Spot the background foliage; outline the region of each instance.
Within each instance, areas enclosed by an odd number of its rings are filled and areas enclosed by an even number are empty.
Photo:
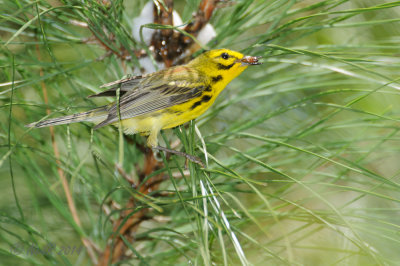
[[[118,163],[134,178],[143,161],[142,152],[120,137],[116,128],[108,127],[93,132],[89,124],[54,127],[54,141],[50,129],[27,129],[24,125],[47,117],[46,108],[51,109],[51,118],[104,104],[104,99],[86,99],[88,95],[100,91],[99,86],[132,73],[140,66],[133,51],[129,62],[116,55],[123,48],[130,52],[144,46],[131,38],[132,18],[138,14],[146,1],[112,1],[109,6],[93,1],[59,1],[1,0],[0,5],[0,102],[0,194],[0,260],[5,264],[92,264],[92,260],[85,251],[68,254],[51,253],[43,255],[14,251],[15,244],[43,247],[53,242],[59,249],[65,246],[82,247],[81,238],[90,239],[101,253],[112,230],[110,221],[117,216],[129,197],[136,197],[140,208],[151,207],[150,219],[142,224],[133,243],[129,247],[133,255],[127,262],[133,264],[186,264],[323,265],[396,265],[400,259],[399,176],[400,172],[399,139],[400,2],[376,0],[327,0],[323,1],[267,0],[237,0],[218,9],[211,21],[218,35],[206,48],[226,47],[264,58],[262,66],[251,68],[228,86],[211,109],[195,122],[202,135],[196,134],[194,124],[165,132],[164,139],[170,142],[180,138],[186,151],[192,151],[205,160],[201,140],[205,142],[208,159],[207,170],[191,164],[186,172],[182,158],[174,158],[158,171],[171,178],[145,198],[129,186],[115,167]],[[65,173],[82,225],[76,224],[68,207],[54,153],[54,142],[58,147],[61,168]],[[198,0],[176,1],[176,8],[186,23],[197,8]],[[107,55],[103,47],[89,38],[94,35],[111,47],[115,53]],[[89,28],[83,28],[70,21],[88,22]],[[135,141],[144,142],[141,136],[134,136]],[[176,178],[180,172],[186,173],[184,178]]]

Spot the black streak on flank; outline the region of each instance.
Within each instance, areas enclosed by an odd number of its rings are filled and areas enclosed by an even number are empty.
[[[192,111],[194,109],[198,106],[201,105],[201,100],[196,102],[190,107]]]
[[[217,75],[219,76],[212,77],[212,82],[215,83],[216,83],[222,80],[223,78],[221,75]]]
[[[211,85],[208,85],[204,90],[204,91],[211,92],[212,90]]]
[[[201,100],[198,101],[193,104],[190,108],[192,110],[196,108],[196,107],[202,105],[200,104],[205,103],[211,100],[212,97],[208,95],[204,95]]]
[[[212,97],[208,95],[204,95],[202,98],[201,102],[205,103],[209,101],[211,98]]]
[[[218,65],[217,63],[217,68],[220,70],[228,70],[234,66],[236,64],[234,63],[233,63],[229,65],[224,65],[219,63]]]

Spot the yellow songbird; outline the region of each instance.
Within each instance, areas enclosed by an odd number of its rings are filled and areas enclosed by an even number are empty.
[[[119,104],[115,103],[103,106],[89,111],[29,124],[28,127],[42,127],[86,121],[99,123],[94,128],[96,129],[110,124],[118,126],[120,122],[126,135],[140,133],[148,136],[147,145],[154,148],[183,155],[193,161],[199,161],[193,157],[158,146],[157,136],[160,130],[175,127],[194,119],[206,111],[213,103],[222,90],[236,77],[250,65],[259,65],[258,57],[245,56],[238,52],[226,49],[217,49],[205,52],[185,65],[177,66],[162,70],[146,75],[132,77],[112,82],[101,86],[106,87],[112,86],[112,88],[88,97],[116,96],[118,88],[120,92]]]

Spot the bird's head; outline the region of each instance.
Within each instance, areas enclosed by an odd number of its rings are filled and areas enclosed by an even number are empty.
[[[234,51],[227,49],[216,49],[214,50],[206,51],[190,62],[189,61],[189,65],[195,66],[195,67],[209,75],[221,75],[224,77],[225,81],[229,82],[236,77],[242,72],[250,65],[258,65],[262,63],[257,60],[261,57],[245,56],[239,52]]]

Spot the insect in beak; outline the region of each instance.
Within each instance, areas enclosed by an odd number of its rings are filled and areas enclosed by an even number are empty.
[[[257,61],[262,57],[260,56],[255,57],[251,56],[244,56],[243,58],[236,61],[237,63],[241,63],[241,66],[254,65],[259,65],[263,63]]]

